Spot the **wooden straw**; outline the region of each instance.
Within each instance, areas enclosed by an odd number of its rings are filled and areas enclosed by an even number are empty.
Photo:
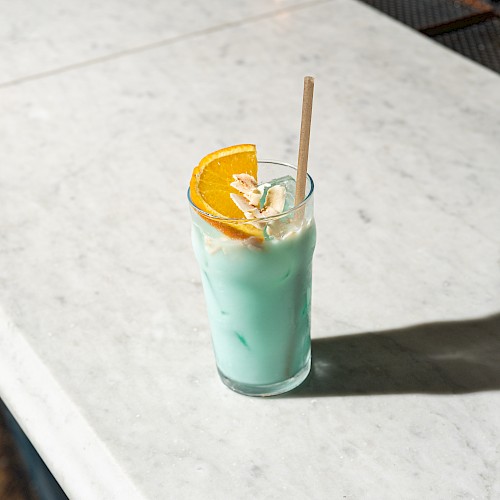
[[[294,202],[296,207],[305,198],[305,194],[307,170],[309,146],[310,133],[312,110],[313,93],[314,89],[314,78],[310,76],[306,76],[304,79],[304,84],[301,125],[298,159],[298,169],[297,173],[295,198]]]

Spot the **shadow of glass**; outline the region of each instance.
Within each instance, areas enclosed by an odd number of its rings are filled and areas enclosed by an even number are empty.
[[[486,318],[465,321],[432,323],[382,332],[357,334],[315,339],[312,343],[312,364],[311,373],[301,386],[281,397],[298,397],[412,393],[457,394],[500,389],[500,313]]]

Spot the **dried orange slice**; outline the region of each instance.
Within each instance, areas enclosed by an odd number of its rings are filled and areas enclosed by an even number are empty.
[[[230,193],[239,193],[230,184],[234,181],[233,174],[247,173],[257,179],[257,165],[256,146],[249,144],[243,144],[228,147],[214,152],[204,157],[193,171],[190,183],[190,194],[192,203],[203,211],[218,218],[246,219],[243,213],[230,198]],[[250,224],[242,224],[226,222],[208,217],[204,217],[205,220],[231,238],[242,239],[253,237],[263,240],[263,231]]]

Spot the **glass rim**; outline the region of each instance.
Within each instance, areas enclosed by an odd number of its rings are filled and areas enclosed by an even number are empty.
[[[314,191],[314,181],[308,172],[307,177],[310,187],[303,200],[298,205],[294,206],[288,210],[275,215],[257,219],[237,218],[230,218],[221,216],[217,216],[204,211],[195,204],[191,198],[190,193],[190,188],[188,188],[187,195],[190,206],[197,212],[203,216],[203,217],[211,219],[215,221],[222,221],[226,223],[236,223],[240,224],[247,223],[251,223],[256,221],[263,222],[279,219],[287,215],[292,214],[305,206],[310,198],[311,198]],[[297,167],[291,164],[275,160],[262,159],[257,161],[258,164],[271,164],[285,166],[297,171]]]

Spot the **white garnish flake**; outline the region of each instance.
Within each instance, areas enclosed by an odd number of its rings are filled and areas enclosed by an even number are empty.
[[[232,193],[230,193],[230,196],[232,200],[236,205],[242,212],[248,212],[252,211],[255,207],[252,206],[247,200],[244,196]]]
[[[285,186],[275,185],[268,190],[264,204],[265,209],[267,207],[271,208],[277,212],[275,213],[280,213],[283,211],[285,203],[286,191]]]
[[[244,194],[251,191],[257,187],[257,182],[254,177],[245,173],[240,174],[236,174],[232,177],[236,180],[230,184],[234,188]]]
[[[230,197],[236,205],[244,214],[247,219],[251,220],[251,224],[260,229],[267,228],[268,234],[274,236],[283,233],[283,225],[285,221],[276,220],[267,222],[260,221],[260,219],[276,216],[283,212],[286,199],[286,188],[281,185],[270,186],[267,184],[257,185],[257,181],[249,174],[241,173],[232,176],[236,180],[230,185],[242,194],[231,193]],[[270,187],[268,188],[262,208],[261,207],[261,201],[266,187]],[[278,227],[273,228],[274,225],[280,226],[278,231]]]

